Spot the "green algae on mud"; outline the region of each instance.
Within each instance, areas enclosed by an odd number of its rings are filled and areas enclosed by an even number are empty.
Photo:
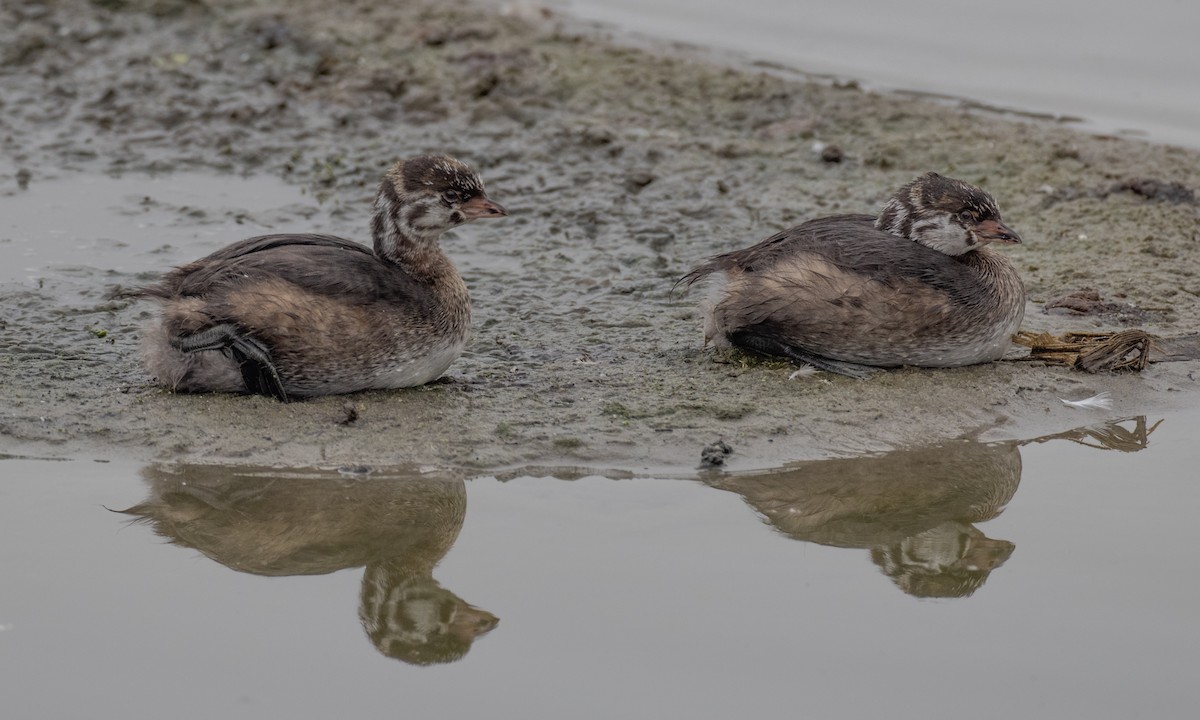
[[[1029,330],[1119,327],[1118,318],[1043,316],[1041,303],[1084,286],[1145,310],[1143,328],[1165,336],[1200,332],[1200,217],[1194,195],[1150,192],[1147,187],[1200,188],[1200,152],[1081,134],[1053,124],[1020,123],[917,99],[810,82],[673,48],[632,48],[554,16],[507,14],[467,2],[345,3],[158,0],[96,3],[67,1],[0,9],[1,191],[11,196],[73,176],[201,173],[283,178],[319,202],[247,219],[282,230],[317,229],[365,241],[374,184],[396,157],[427,151],[449,152],[473,164],[512,217],[491,227],[468,226],[445,243],[473,293],[475,338],[444,381],[423,388],[281,405],[265,398],[174,395],[152,387],[136,361],[137,336],[150,308],[104,302],[108,287],[145,281],[145,275],[83,254],[69,272],[47,273],[41,286],[13,282],[0,288],[0,451],[217,461],[242,458],[283,465],[418,463],[492,469],[550,463],[690,472],[704,445],[722,437],[734,447],[732,469],[972,435],[1010,439],[1063,429],[1089,419],[1058,402],[1107,389],[1119,416],[1196,401],[1195,362],[1158,364],[1137,376],[1085,376],[1054,368],[997,364],[947,371],[894,370],[864,382],[824,377],[791,380],[787,364],[703,352],[696,298],[671,293],[672,283],[703,257],[739,247],[818,214],[874,211],[893,189],[920,172],[933,169],[987,187],[1027,244],[1011,251],[1030,293]],[[163,270],[213,249],[174,244],[157,252]],[[198,202],[174,208],[180,226],[206,222]],[[828,162],[814,149],[833,145],[842,150],[841,162]]]

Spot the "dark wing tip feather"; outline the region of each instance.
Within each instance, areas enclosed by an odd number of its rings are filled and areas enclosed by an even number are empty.
[[[112,287],[104,296],[105,300],[115,301],[149,299],[147,298],[169,298],[172,294],[170,288],[166,287],[164,283],[159,283],[154,285],[135,287],[126,287],[118,284]]]
[[[702,279],[715,272],[726,270],[730,265],[728,255],[719,255],[710,258],[708,262],[695,268],[675,282],[672,287],[672,293],[677,290],[682,286],[686,290]]]
[[[685,289],[690,288],[696,282],[710,272],[705,265],[694,269],[677,280],[672,286],[672,292],[677,291],[682,285]]]

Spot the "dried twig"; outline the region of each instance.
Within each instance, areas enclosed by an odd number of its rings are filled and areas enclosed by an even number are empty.
[[[1114,333],[1070,332],[1057,337],[1045,333],[1019,332],[1013,339],[1017,344],[1030,348],[1030,354],[1018,360],[1037,360],[1079,369],[1091,373],[1125,371],[1141,371],[1148,365],[1150,352],[1154,345],[1154,337],[1142,330],[1133,329]]]

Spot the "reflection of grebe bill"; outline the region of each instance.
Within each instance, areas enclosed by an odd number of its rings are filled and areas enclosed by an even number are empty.
[[[990,539],[972,525],[954,521],[946,521],[940,525],[891,545],[882,545],[871,549],[872,560],[904,592],[917,597],[967,597],[984,584],[991,571],[1004,563],[1013,553],[1015,545],[1008,541]]]
[[[209,558],[240,572],[271,576],[322,574],[365,565],[360,614],[366,633],[384,654],[418,664],[452,661],[465,655],[474,639],[496,626],[499,620],[445,590],[432,577],[433,569],[455,543],[465,518],[466,496],[464,480],[408,471],[382,472],[363,477],[348,477],[332,471],[288,471],[257,467],[187,466],[150,466],[142,472],[151,489],[146,501],[123,512],[151,525],[156,533],[175,544],[196,549]]]
[[[426,665],[456,661],[468,652],[475,639],[496,627],[498,618],[484,610],[471,606],[453,593],[443,588],[430,576],[410,576],[383,564],[368,567],[363,578],[360,609],[360,619],[365,632],[381,653],[411,664]]]

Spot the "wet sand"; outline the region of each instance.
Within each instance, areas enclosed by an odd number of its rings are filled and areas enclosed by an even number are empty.
[[[509,15],[463,2],[360,3],[68,2],[0,9],[0,192],[12,196],[75,176],[200,173],[277,178],[303,189],[328,209],[327,231],[365,241],[374,185],[395,158],[426,151],[448,152],[474,164],[512,216],[501,223],[469,225],[445,243],[464,271],[474,302],[474,338],[444,381],[423,388],[283,404],[261,397],[176,395],[153,386],[137,361],[138,336],[153,308],[104,300],[112,285],[146,282],[151,275],[88,261],[39,281],[0,284],[0,451],[5,454],[308,466],[417,464],[489,471],[536,466],[612,468],[690,475],[703,446],[721,437],[735,449],[728,467],[739,469],[958,438],[1020,439],[1114,417],[1196,404],[1198,361],[1157,363],[1139,375],[1095,376],[1029,364],[1001,363],[947,371],[899,370],[863,382],[828,376],[790,380],[791,365],[702,350],[697,298],[672,294],[672,282],[707,255],[743,246],[818,214],[874,211],[894,188],[921,172],[933,169],[987,187],[1026,243],[1011,250],[1031,297],[1026,329],[1115,329],[1134,326],[1168,337],[1200,333],[1199,152],[1123,139],[1090,136],[1051,124],[1013,121],[946,104],[811,82],[784,69],[747,66],[672,47],[633,48],[523,4]],[[1086,316],[1045,315],[1042,303],[1086,286],[1126,309]],[[1088,414],[1060,403],[1104,391],[1113,393],[1113,412]],[[211,250],[173,245],[161,253],[163,269]],[[305,230],[311,213],[299,207],[293,216],[271,218],[278,229]],[[814,146],[838,145],[842,162],[824,162]],[[182,224],[206,211],[193,205],[174,208]]]

